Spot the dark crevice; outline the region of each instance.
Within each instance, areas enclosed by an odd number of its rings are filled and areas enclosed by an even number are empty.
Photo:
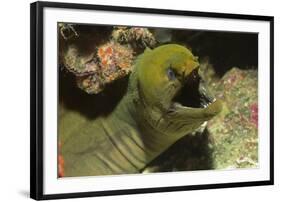
[[[188,107],[197,108],[201,108],[205,106],[211,102],[212,100],[211,96],[203,89],[205,88],[200,87],[201,83],[201,79],[198,73],[198,69],[194,69],[187,78],[184,85],[172,101],[172,102],[179,103],[184,106]]]

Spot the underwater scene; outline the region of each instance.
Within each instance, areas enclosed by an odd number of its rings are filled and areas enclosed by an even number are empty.
[[[98,25],[59,22],[57,27],[58,35],[58,73],[59,77],[58,126],[58,177],[92,176],[183,171],[258,168],[258,33],[253,33],[184,29]]]

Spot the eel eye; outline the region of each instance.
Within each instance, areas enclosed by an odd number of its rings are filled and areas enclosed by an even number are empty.
[[[167,75],[170,81],[171,80],[175,80],[176,78],[175,72],[169,67],[167,70]]]

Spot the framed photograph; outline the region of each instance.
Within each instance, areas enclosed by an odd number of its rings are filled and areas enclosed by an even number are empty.
[[[36,200],[110,195],[178,191],[264,185],[273,185],[273,179],[273,49],[274,17],[265,16],[155,9],[49,2],[36,2],[31,4],[31,144],[30,196]]]

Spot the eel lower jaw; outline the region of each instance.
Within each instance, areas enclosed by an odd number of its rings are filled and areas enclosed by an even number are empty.
[[[221,105],[221,101],[214,98],[211,102],[206,103],[206,102],[200,107],[195,107],[185,106],[182,104],[178,102],[172,102],[169,108],[168,112],[182,111],[191,112],[199,112],[209,114],[213,114],[212,111],[216,114],[215,112],[220,111],[220,110],[221,109],[217,110],[213,107],[216,106],[219,108],[222,108],[217,105]]]
[[[191,119],[199,121],[207,121],[209,120],[221,112],[222,108],[222,104],[221,100],[217,99],[203,107],[199,108],[190,107],[188,106],[184,106],[180,103],[176,102],[172,103],[168,111],[167,115],[171,117],[172,115],[175,119],[176,116],[178,119],[184,120],[187,119]]]
[[[170,109],[198,109],[202,108],[200,109],[208,108],[209,106],[210,105],[216,101],[215,97],[212,101],[213,102],[207,102],[201,103],[201,107],[195,107],[185,106],[182,104],[178,102],[172,102],[171,106],[170,104]]]

